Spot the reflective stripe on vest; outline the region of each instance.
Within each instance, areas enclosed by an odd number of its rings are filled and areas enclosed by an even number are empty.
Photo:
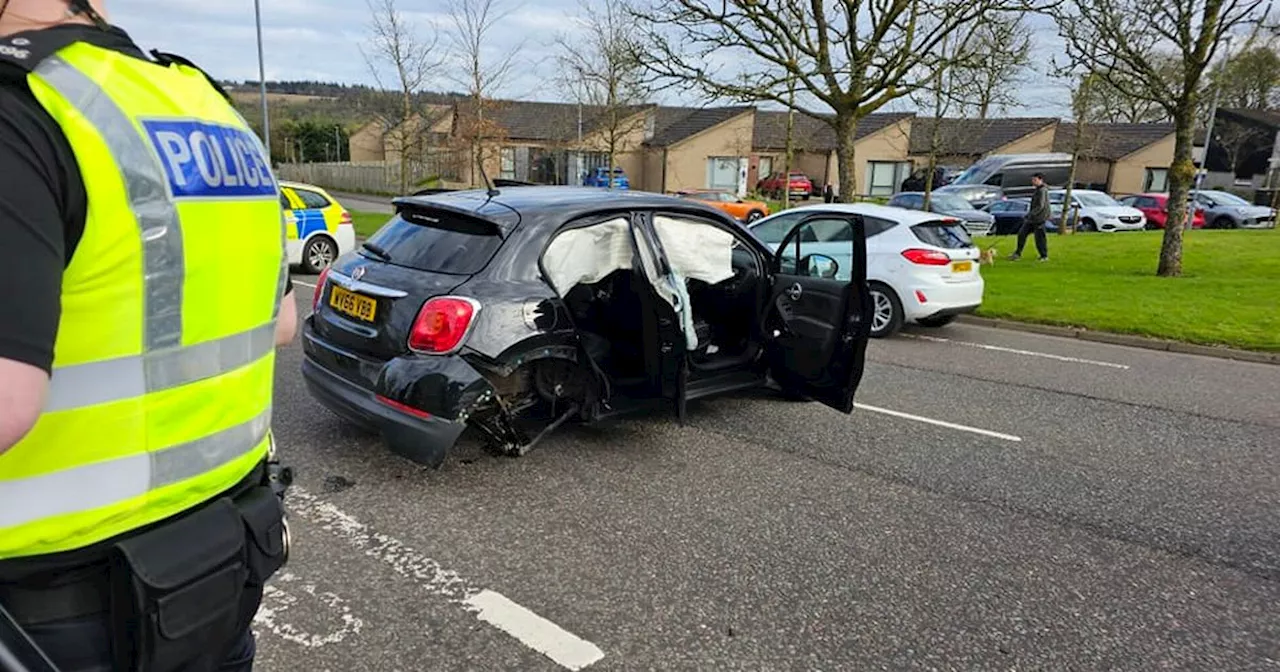
[[[283,218],[277,194],[263,193],[276,184],[264,162],[257,163],[263,189],[232,196],[176,194],[162,154],[142,129],[154,119],[219,125],[267,154],[243,120],[191,71],[146,63],[79,43],[43,60],[32,73],[33,91],[66,132],[86,180],[91,203],[85,235],[70,265],[63,290],[64,308],[45,412],[29,434],[0,459],[0,559],[70,550],[156,522],[204,502],[242,479],[268,451],[275,325],[288,266],[283,254]],[[217,275],[235,269],[238,262],[216,254],[209,235],[228,220],[247,254],[225,282]],[[232,168],[245,170],[244,158],[197,153],[193,159],[203,172],[214,162],[242,161]],[[263,283],[269,272],[279,288],[269,302]],[[184,223],[199,246],[184,250]],[[94,339],[100,323],[103,340]],[[208,300],[211,312],[199,312]]]
[[[271,417],[268,411],[248,422],[195,441],[152,453],[143,453],[119,459],[77,467],[36,477],[0,483],[0,528],[13,526],[53,516],[107,506],[192,477],[233,460],[259,444],[267,437]]]

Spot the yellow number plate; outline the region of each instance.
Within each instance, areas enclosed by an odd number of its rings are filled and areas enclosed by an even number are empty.
[[[952,266],[953,272],[967,272],[972,270],[972,261],[962,261],[960,262],[954,262]]]
[[[357,318],[364,321],[372,322],[375,316],[377,304],[376,300],[349,291],[332,283],[329,304],[337,311]]]

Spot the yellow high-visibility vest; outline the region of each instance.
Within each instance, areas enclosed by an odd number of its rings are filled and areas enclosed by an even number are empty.
[[[153,63],[81,42],[66,46],[31,68],[28,85],[68,138],[88,193],[86,228],[63,275],[60,317],[48,400],[36,425],[18,444],[0,456],[0,559],[47,554],[80,548],[173,516],[210,499],[244,479],[268,452],[274,365],[274,330],[287,271],[283,250],[283,218],[278,189],[263,146],[243,119],[195,67]]]

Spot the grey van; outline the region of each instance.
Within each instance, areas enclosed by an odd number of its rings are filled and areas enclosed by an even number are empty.
[[[946,186],[938,189],[937,193],[951,193],[966,199],[978,209],[1000,199],[1029,196],[1033,190],[1030,177],[1037,173],[1043,173],[1047,185],[1051,188],[1065,187],[1070,171],[1071,155],[1067,153],[1041,153],[993,155],[982,159],[968,168]]]

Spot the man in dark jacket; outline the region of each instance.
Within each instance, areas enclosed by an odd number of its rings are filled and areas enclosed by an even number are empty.
[[[1048,261],[1048,254],[1045,224],[1050,215],[1050,208],[1048,198],[1048,188],[1045,183],[1043,174],[1039,173],[1032,176],[1032,183],[1035,189],[1032,196],[1029,211],[1018,233],[1017,240],[1017,248],[1010,260],[1015,261],[1020,258],[1028,235],[1034,233],[1034,237],[1036,248],[1039,254],[1039,261]]]

